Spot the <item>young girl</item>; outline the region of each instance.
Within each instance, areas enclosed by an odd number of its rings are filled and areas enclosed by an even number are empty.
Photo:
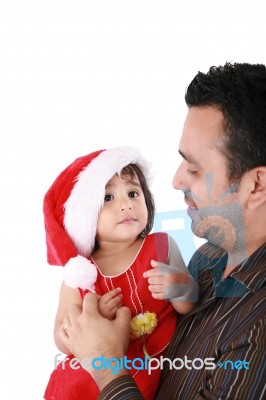
[[[127,354],[127,359],[151,357],[160,357],[168,345],[175,329],[179,313],[186,314],[193,308],[193,303],[176,298],[169,301],[165,300],[169,285],[185,282],[190,293],[196,290],[196,284],[188,273],[176,244],[166,233],[155,233],[148,235],[152,228],[154,213],[154,202],[147,184],[149,177],[149,170],[146,162],[137,150],[127,147],[120,147],[112,149],[100,151],[78,158],[59,175],[47,193],[44,200],[44,209],[48,263],[64,266],[64,281],[61,286],[59,305],[55,321],[54,337],[56,345],[62,353],[69,354],[69,350],[61,343],[59,333],[69,306],[82,302],[84,296],[88,291],[97,292],[99,300],[99,308],[102,315],[110,319],[114,317],[118,308],[124,305],[130,308],[132,314],[131,329],[131,338]],[[57,366],[51,375],[44,397],[47,400],[69,400],[96,399],[99,393],[99,389],[89,374],[69,356]],[[149,400],[154,399],[158,385],[160,373],[159,369],[153,371],[150,376],[145,369],[141,370],[136,366],[131,372],[145,399]],[[151,285],[143,276],[144,272],[153,268],[158,269],[167,264],[175,267],[174,274],[161,273],[159,286],[157,280]],[[67,323],[64,328],[67,333]]]

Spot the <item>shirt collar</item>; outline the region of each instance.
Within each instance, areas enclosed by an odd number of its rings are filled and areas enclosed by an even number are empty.
[[[245,260],[230,273],[229,277],[233,278],[246,286],[248,290],[252,292],[256,292],[262,287],[265,282],[266,278],[266,243],[265,243],[260,247],[249,257]]]
[[[213,288],[217,287],[215,291],[217,297],[224,296],[227,291],[234,290],[232,292],[241,296],[248,291],[256,293],[264,284],[266,279],[266,242],[260,247],[249,257],[240,264],[223,280],[221,280],[222,274],[226,266],[227,260],[227,253],[222,249],[212,244],[207,242],[200,250],[196,269],[197,273],[191,269],[190,271],[197,281],[198,273],[199,273],[205,283],[212,282]]]

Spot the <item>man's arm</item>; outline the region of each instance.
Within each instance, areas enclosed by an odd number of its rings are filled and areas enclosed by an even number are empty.
[[[101,392],[97,400],[111,400],[109,399],[116,400],[144,400],[132,376],[123,376],[116,379],[109,383]]]
[[[66,354],[70,354],[70,349],[66,347],[62,341],[60,332],[63,321],[67,314],[68,309],[72,304],[81,305],[82,301],[79,293],[77,289],[74,289],[65,285],[64,281],[61,286],[60,292],[59,303],[58,309],[56,315],[54,329],[54,337],[55,343],[57,347],[61,352]]]
[[[65,346],[70,349],[72,354],[79,359],[80,363],[84,361],[83,366],[92,376],[101,390],[109,383],[119,377],[127,376],[128,372],[125,368],[114,374],[112,368],[102,369],[93,368],[92,361],[95,359],[103,356],[108,360],[112,358],[120,359],[124,356],[128,346],[129,338],[131,314],[127,307],[122,307],[118,309],[115,319],[111,320],[102,317],[99,311],[97,298],[95,294],[89,293],[84,297],[83,306],[71,305],[68,311],[68,316],[63,320],[63,325],[68,324],[66,331],[62,326],[60,332],[61,339]]]
[[[217,362],[217,367],[210,376],[206,379],[204,387],[194,396],[195,400],[209,399],[209,400],[221,398],[228,399],[237,399],[260,400],[264,399],[266,388],[266,383],[265,379],[266,371],[265,341],[266,333],[265,320],[259,320],[249,331],[244,333],[231,343],[231,348],[224,351],[222,355]]]

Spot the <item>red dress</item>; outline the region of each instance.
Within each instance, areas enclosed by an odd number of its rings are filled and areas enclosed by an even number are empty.
[[[170,302],[163,300],[157,300],[152,297],[148,289],[147,279],[143,278],[143,272],[152,268],[149,262],[153,259],[168,264],[169,246],[168,237],[166,233],[154,233],[145,238],[140,249],[133,262],[126,271],[116,276],[104,276],[98,269],[98,275],[95,287],[98,294],[102,295],[117,287],[122,289],[124,305],[130,308],[133,317],[147,311],[156,313],[158,322],[154,331],[149,335],[145,335],[145,347],[150,357],[159,357],[163,352],[169,343],[176,327],[177,318],[177,314]],[[71,368],[68,360],[58,365],[51,375],[44,397],[47,400],[69,400],[96,399],[99,393],[99,389],[89,374],[83,368],[75,369]],[[133,376],[145,400],[150,400],[154,399],[158,387],[160,376],[160,369],[152,370],[149,376],[147,369],[140,370],[131,368],[130,372]],[[143,349],[143,338],[130,341],[128,350],[126,355],[129,360],[136,358],[140,358],[144,360],[145,356]],[[87,293],[80,290],[82,298]],[[69,360],[75,356],[68,356]]]

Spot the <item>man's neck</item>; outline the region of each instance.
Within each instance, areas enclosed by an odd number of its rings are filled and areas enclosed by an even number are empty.
[[[253,241],[249,241],[249,242],[242,245],[243,246],[238,246],[237,250],[235,250],[228,252],[228,256],[227,263],[226,267],[223,273],[223,278],[225,278],[239,265],[245,260],[249,257],[260,247],[265,243],[266,239],[265,237],[261,237],[260,240]]]

